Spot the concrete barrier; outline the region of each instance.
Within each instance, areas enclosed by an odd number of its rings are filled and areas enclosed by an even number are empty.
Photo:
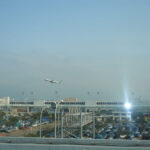
[[[56,138],[58,139],[50,138],[35,138],[15,137],[0,137],[0,143],[15,144],[38,144],[55,145],[78,145],[95,146],[107,146],[124,147],[149,147],[150,149],[150,141],[148,140],[109,140],[87,139],[65,139]]]

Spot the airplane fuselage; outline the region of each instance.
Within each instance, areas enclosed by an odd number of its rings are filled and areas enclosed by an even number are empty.
[[[61,81],[53,80],[45,79],[45,81],[55,84],[61,83]]]

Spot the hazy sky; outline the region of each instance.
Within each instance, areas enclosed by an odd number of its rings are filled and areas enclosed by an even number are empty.
[[[0,97],[9,96],[16,99],[33,98],[48,99],[70,97],[76,97],[82,100],[111,99],[123,98],[126,94],[130,97],[137,97],[142,96],[141,99],[150,99],[150,0],[0,0]],[[62,85],[52,85],[44,81],[45,78],[63,80]]]

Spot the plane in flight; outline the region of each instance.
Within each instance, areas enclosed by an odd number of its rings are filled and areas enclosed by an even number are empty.
[[[44,80],[53,84],[61,84],[62,82],[62,80],[52,80],[46,79]]]

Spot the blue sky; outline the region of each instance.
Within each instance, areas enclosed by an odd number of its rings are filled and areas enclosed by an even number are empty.
[[[150,87],[150,50],[150,46],[149,42],[150,38],[150,0],[73,0],[18,0],[0,0],[0,86],[0,97],[5,96],[10,96],[19,99],[30,98],[50,99],[58,97],[60,98],[67,97],[76,97],[82,100],[108,99],[124,98],[125,93],[128,93],[129,97],[137,97],[142,96],[143,99],[150,99],[149,91]],[[59,85],[51,85],[43,81],[44,78],[63,80],[63,84]],[[97,91],[99,91],[100,95],[96,95]],[[55,91],[59,91],[56,96]],[[34,93],[31,95],[31,90]],[[90,91],[89,95],[86,93]]]

